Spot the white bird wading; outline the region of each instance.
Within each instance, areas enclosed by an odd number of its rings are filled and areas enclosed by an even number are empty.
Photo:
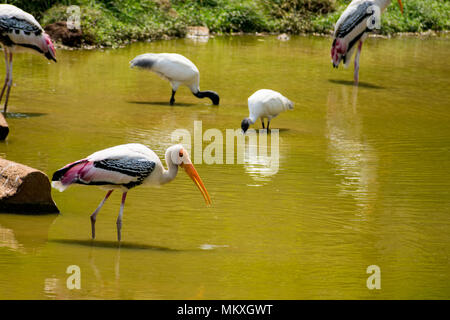
[[[121,239],[121,233],[123,210],[127,193],[130,189],[143,184],[158,186],[172,181],[178,173],[178,167],[182,167],[198,187],[208,205],[211,204],[211,199],[201,179],[191,161],[188,152],[180,145],[175,145],[167,149],[165,156],[168,169],[164,168],[159,158],[152,150],[141,144],[134,143],[116,146],[96,152],[85,158],[69,164],[53,173],[52,186],[62,192],[72,184],[93,185],[108,190],[106,196],[91,216],[92,238],[95,239],[95,227],[96,217],[104,203],[115,189],[123,191],[121,205],[117,222],[117,235],[119,242]]]
[[[0,95],[0,103],[6,90],[6,95],[3,113],[6,113],[12,82],[12,69],[13,53],[23,51],[29,51],[29,50],[43,54],[48,59],[56,62],[56,53],[52,42],[50,38],[32,15],[12,5],[6,4],[0,4],[0,42],[3,46],[6,68],[6,75],[4,85]]]
[[[333,67],[337,68],[342,60],[345,67],[349,65],[354,52],[357,46],[357,51],[354,62],[354,81],[356,85],[359,81],[359,60],[363,42],[367,37],[369,32],[376,28],[380,18],[381,14],[392,0],[353,0],[345,10],[337,21],[335,26],[334,37],[331,50],[331,55]],[[403,6],[401,0],[398,0],[402,14],[403,12]]]
[[[244,133],[247,131],[250,125],[255,123],[258,118],[260,117],[263,129],[265,128],[264,123],[264,119],[267,119],[267,132],[269,129],[270,121],[277,116],[282,112],[293,109],[294,107],[294,103],[284,96],[278,92],[268,89],[262,89],[257,91],[248,98],[249,117],[242,120],[241,127]]]
[[[175,53],[146,53],[136,57],[130,62],[130,66],[149,70],[157,74],[171,83],[172,89],[172,95],[170,101],[171,106],[175,103],[175,94],[180,85],[184,85],[188,87],[194,95],[199,98],[209,98],[214,105],[218,105],[220,100],[218,94],[213,91],[200,91],[199,83],[200,77],[198,69],[190,60],[183,56]]]

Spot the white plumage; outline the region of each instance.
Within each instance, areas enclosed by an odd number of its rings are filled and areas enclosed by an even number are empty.
[[[9,96],[12,83],[12,65],[13,53],[21,51],[30,51],[38,52],[44,55],[47,59],[56,61],[56,56],[53,44],[49,36],[44,31],[40,25],[32,15],[12,5],[6,4],[0,4],[0,42],[3,47],[6,66],[6,76],[4,85],[0,95],[0,102],[7,87],[7,89],[4,107],[4,113],[6,113]]]
[[[72,184],[93,185],[108,190],[106,196],[91,216],[92,238],[95,238],[95,223],[97,215],[106,200],[116,188],[123,192],[121,205],[117,222],[118,241],[121,241],[121,228],[124,205],[127,193],[130,189],[143,184],[158,186],[172,181],[178,173],[178,167],[182,167],[195,183],[201,192],[207,204],[211,204],[211,199],[186,150],[180,145],[175,145],[167,149],[165,156],[168,170],[164,168],[159,158],[152,150],[141,144],[134,143],[111,147],[94,153],[85,158],[69,164],[53,173],[52,186],[62,192]]]
[[[131,144],[126,144],[115,146],[108,148],[95,152],[87,157],[85,158],[89,161],[95,162],[96,161],[101,161],[105,159],[109,159],[114,160],[120,159],[124,160],[129,159],[144,159],[155,162],[162,166],[161,162],[158,156],[150,149],[144,145],[137,143],[129,143]]]
[[[267,131],[269,128],[270,121],[281,113],[287,110],[293,109],[294,103],[280,93],[273,90],[267,89],[262,89],[257,91],[252,95],[248,99],[249,117],[244,119],[241,124],[241,127],[244,132],[246,132],[250,124],[254,124],[258,118],[261,118],[261,122],[264,129],[264,119],[268,119],[267,126]]]
[[[152,71],[170,82],[174,90],[177,90],[181,84],[187,86],[194,92],[199,91],[199,72],[196,66],[187,58],[181,55],[173,53],[161,53],[157,54],[153,53],[146,53],[138,56],[131,61],[131,67],[139,67],[148,68]]]
[[[200,91],[199,83],[200,79],[199,71],[195,65],[188,59],[180,54],[172,53],[147,53],[135,57],[130,63],[131,67],[137,67],[150,70],[170,82],[172,87],[172,95],[170,100],[170,104],[173,105],[175,101],[174,96],[180,85],[187,86],[196,97],[200,98],[209,97],[215,106],[219,104],[219,96],[214,91]]]
[[[392,0],[353,0],[342,14],[336,23],[334,33],[334,37],[331,52],[331,56],[333,65],[336,69],[342,60],[346,68],[349,65],[354,52],[357,48],[354,64],[354,80],[357,84],[359,80],[359,59],[363,42],[367,38],[368,33],[379,27],[381,14]],[[400,0],[398,0],[402,13],[404,9]]]

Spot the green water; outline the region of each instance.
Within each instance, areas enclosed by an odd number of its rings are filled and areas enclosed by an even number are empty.
[[[271,128],[279,128],[279,171],[269,171],[266,157],[247,158],[244,164],[195,164],[213,200],[213,207],[206,207],[201,195],[187,176],[181,171],[175,181],[160,188],[140,187],[129,192],[125,207],[121,247],[117,245],[115,224],[120,202],[120,193],[114,192],[97,218],[97,240],[90,241],[90,215],[106,193],[95,187],[74,186],[62,193],[52,190],[61,215],[29,216],[0,214],[0,299],[15,299],[356,299],[450,298],[450,179],[450,74],[448,38],[418,39],[369,39],[363,47],[359,88],[352,86],[353,68],[333,70],[329,56],[330,38],[293,37],[289,42],[280,42],[274,37],[217,37],[204,44],[183,40],[138,43],[119,50],[58,51],[58,64],[48,63],[38,55],[16,55],[14,62],[14,80],[9,109],[10,136],[0,146],[0,156],[40,169],[49,175],[66,164],[113,145],[134,142],[146,144],[162,158],[175,129],[194,130],[194,121],[202,121],[203,131],[215,127],[225,135],[225,130],[239,128],[241,120],[248,115],[247,98],[257,89],[268,88],[279,91],[295,102],[295,110],[282,114],[271,122]],[[184,86],[177,92],[177,106],[169,107],[170,85],[153,74],[129,69],[128,63],[134,56],[146,52],[177,52],[193,60],[201,71],[201,88],[217,91],[221,97],[220,107],[211,106],[209,101],[196,99]],[[378,265],[381,270],[381,290],[369,290],[366,285],[368,265]],[[81,271],[81,290],[68,290],[66,268],[77,264]]]

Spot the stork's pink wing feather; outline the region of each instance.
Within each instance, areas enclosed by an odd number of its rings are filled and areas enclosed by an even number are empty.
[[[69,186],[74,183],[89,185],[122,185],[128,188],[141,184],[144,179],[154,170],[155,163],[151,161],[144,161],[124,159],[122,163],[118,160],[107,160],[94,162],[84,159],[70,164],[55,172],[52,178],[52,186],[58,190],[63,191]],[[130,167],[125,167],[126,164],[130,164]]]
[[[78,164],[77,164],[70,168],[64,175],[61,180],[60,180],[63,185],[68,185],[78,180],[84,180],[84,177],[89,170],[93,167],[93,163],[91,162],[83,162]]]
[[[89,169],[93,167],[93,162],[83,159],[78,161],[71,163],[58,170],[53,174],[52,181],[52,186],[57,189],[63,191],[70,185],[77,182]]]

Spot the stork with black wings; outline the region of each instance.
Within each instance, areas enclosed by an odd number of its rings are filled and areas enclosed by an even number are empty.
[[[334,38],[331,50],[331,56],[333,65],[336,69],[342,60],[345,67],[348,67],[352,56],[357,46],[357,50],[354,62],[354,80],[356,85],[359,80],[359,59],[363,42],[367,38],[368,33],[379,27],[380,19],[380,15],[390,3],[392,0],[353,0],[340,17],[335,25]],[[403,14],[403,6],[401,0],[397,1]]]
[[[56,56],[54,47],[50,37],[45,32],[41,26],[32,15],[12,5],[6,4],[0,4],[0,42],[3,47],[6,66],[6,75],[5,82],[0,95],[0,103],[6,90],[6,95],[3,112],[6,113],[12,82],[12,75],[13,53],[24,50],[28,51],[30,50],[42,54],[48,59],[56,62]]]
[[[190,159],[188,152],[180,145],[175,145],[168,148],[165,155],[167,171],[163,166],[157,155],[151,150],[142,144],[132,143],[109,148],[96,152],[85,158],[69,164],[53,173],[52,186],[62,192],[72,184],[93,185],[108,190],[106,196],[97,208],[91,215],[92,238],[95,239],[95,228],[96,216],[112,192],[117,189],[122,191],[122,200],[117,221],[117,232],[118,240],[121,240],[122,217],[126,196],[129,190],[142,184],[158,186],[168,183],[176,177],[179,167],[183,168],[200,190],[207,204],[211,204],[211,199],[202,181]]]

